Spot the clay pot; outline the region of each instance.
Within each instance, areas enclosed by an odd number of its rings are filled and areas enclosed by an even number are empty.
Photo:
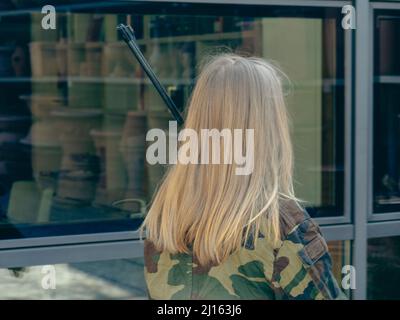
[[[173,120],[172,117],[168,111],[162,110],[164,111],[151,111],[147,113],[147,117],[149,130],[155,128],[159,129],[164,130],[166,137],[167,145],[166,150],[168,156],[169,138],[169,131],[168,133],[169,126],[169,121]],[[159,164],[151,165],[146,162],[147,168],[147,185],[149,197],[154,193],[161,182],[166,172],[168,166],[163,164]]]
[[[126,175],[121,153],[119,148],[122,134],[120,131],[108,131],[92,130],[90,133],[94,141],[96,149],[96,153],[99,158],[99,166],[100,170],[99,175],[94,203],[96,205],[103,205],[110,206],[111,203],[124,197],[126,182]]]
[[[124,127],[120,148],[128,177],[127,190],[127,197],[131,197],[134,194],[143,192],[144,184],[145,160],[145,138],[147,125],[146,124],[146,114],[141,111],[132,111],[127,113],[126,120]]]
[[[68,43],[67,55],[68,73],[69,76],[77,76],[81,75],[82,64],[85,62],[85,44],[83,43],[75,43],[69,42],[71,43]]]
[[[57,67],[56,54],[56,42],[31,42],[29,45],[30,51],[32,76],[35,77],[53,76],[57,76],[58,71]]]
[[[60,175],[58,179],[57,194],[58,201],[66,200],[78,203],[90,203],[94,197],[98,175],[98,159],[95,153],[90,131],[99,127],[101,120],[102,113],[96,110],[63,108],[65,109],[54,111],[52,114],[55,119],[63,152]]]
[[[61,77],[66,77],[68,74],[68,43],[65,41],[59,41],[56,45],[56,57],[58,73]]]
[[[91,172],[79,171],[71,171],[67,172],[61,172],[58,179],[57,191],[57,195],[55,199],[57,205],[61,205],[64,207],[85,206],[90,204],[94,197],[96,188],[97,175]]]
[[[103,43],[97,42],[89,42],[85,44],[86,56],[85,55],[86,66],[86,75],[90,77],[97,77],[102,75],[102,59]]]

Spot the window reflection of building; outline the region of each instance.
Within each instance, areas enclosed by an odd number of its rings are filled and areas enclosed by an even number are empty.
[[[370,219],[391,219],[384,213],[390,213],[394,216],[398,214],[400,207],[400,168],[399,164],[400,146],[398,137],[400,133],[400,109],[399,105],[400,65],[398,58],[400,51],[399,41],[400,33],[400,15],[398,10],[383,10],[379,9],[374,12],[374,59],[373,82],[373,194],[373,215]],[[386,234],[393,235],[392,230],[398,230],[396,221],[384,221],[386,233],[379,234],[380,238],[372,238],[368,240],[368,270],[367,295],[368,299],[400,299],[398,284],[400,281],[400,249],[398,236],[382,237]],[[375,225],[370,223],[371,228]]]
[[[380,300],[395,299],[400,299],[400,294],[398,286],[400,282],[400,237],[390,237],[386,238],[368,239],[368,299]]]
[[[40,13],[31,13],[31,25],[25,24],[30,34],[25,46],[29,55],[24,58],[23,49],[7,47],[2,51],[2,72],[19,80],[30,59],[32,69],[30,90],[19,96],[18,103],[31,111],[32,123],[15,141],[15,146],[23,146],[32,156],[33,182],[15,185],[12,195],[18,197],[29,189],[39,208],[43,201],[51,208],[60,205],[65,209],[85,212],[85,207],[98,208],[99,217],[107,215],[119,217],[110,204],[122,198],[141,198],[148,202],[166,170],[163,166],[150,166],[144,164],[144,139],[147,128],[158,127],[165,128],[169,118],[162,101],[115,30],[115,23],[128,19],[125,15],[106,14],[100,15],[76,13],[59,15],[59,31],[46,35],[35,25],[40,19]],[[343,38],[337,25],[338,13],[333,12],[331,18],[275,17],[272,10],[272,17],[250,18],[229,16],[139,15],[128,17],[134,24],[139,44],[161,81],[181,108],[187,103],[198,70],[197,66],[207,54],[218,52],[222,46],[243,54],[260,56],[277,61],[292,81],[284,84],[293,121],[293,134],[296,164],[296,189],[299,197],[307,201],[312,215],[318,216],[343,214],[343,141],[343,75]],[[64,215],[36,213],[42,217],[47,215],[51,221]],[[71,217],[66,211],[62,220],[70,221]],[[16,70],[11,72],[11,56]],[[48,199],[49,192],[54,194],[54,199]],[[5,192],[10,194],[11,186],[7,186]],[[111,157],[111,153],[117,153],[119,157]],[[23,206],[13,210],[27,210]],[[283,31],[287,37],[279,37]]]
[[[375,141],[374,148],[375,161],[374,180],[375,206],[377,211],[393,211],[400,208],[399,152],[400,148],[398,141],[398,136],[400,133],[400,111],[398,103],[399,99],[399,83],[400,66],[397,58],[399,53],[400,48],[397,41],[400,35],[400,23],[399,16],[382,13],[376,16],[376,26],[375,30],[376,42],[375,50],[374,91],[374,137]]]

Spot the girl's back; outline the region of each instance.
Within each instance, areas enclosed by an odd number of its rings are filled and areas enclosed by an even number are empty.
[[[282,241],[279,248],[274,249],[261,233],[256,246],[247,243],[220,265],[210,264],[206,266],[201,266],[193,254],[180,253],[172,254],[156,250],[151,241],[145,239],[145,276],[148,287],[149,298],[154,299],[263,299],[342,299],[346,298],[339,288],[336,281],[331,272],[331,260],[325,241],[322,237],[315,221],[309,217],[307,213],[287,204],[281,215]]]
[[[293,185],[293,160],[288,117],[283,95],[282,72],[260,58],[246,58],[235,55],[222,55],[211,60],[202,70],[191,97],[184,128],[200,136],[205,129],[244,135],[243,139],[218,141],[211,139],[212,155],[202,149],[188,157],[188,163],[178,162],[170,167],[154,199],[142,227],[146,232],[145,253],[145,274],[150,297],[156,299],[276,299],[289,298],[312,299],[335,299],[343,296],[331,272],[331,263],[326,244],[316,224],[307,214],[294,194]],[[239,160],[243,152],[252,165],[244,173],[239,162],[208,163],[204,160],[226,159],[233,155]],[[181,149],[193,151],[190,144],[180,135]]]

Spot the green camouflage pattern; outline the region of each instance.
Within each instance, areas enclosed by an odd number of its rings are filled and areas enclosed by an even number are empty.
[[[285,202],[282,206],[281,223],[282,240],[278,249],[272,247],[269,241],[260,233],[255,247],[250,240],[220,265],[199,266],[195,256],[188,254],[173,254],[157,251],[151,241],[145,239],[144,244],[145,267],[144,271],[149,299],[252,299],[265,299],[269,300],[284,299],[347,299],[340,289],[331,271],[331,260],[326,243],[317,224],[307,213],[289,202]]]

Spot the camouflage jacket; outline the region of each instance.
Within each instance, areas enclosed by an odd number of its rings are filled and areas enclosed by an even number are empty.
[[[144,247],[145,266],[144,270],[148,293],[150,299],[347,299],[339,288],[331,270],[331,258],[325,241],[316,222],[308,216],[307,212],[287,203],[282,209],[281,218],[281,227],[282,241],[278,249],[272,248],[269,242],[260,234],[255,247],[247,243],[225,261],[219,265],[200,266],[196,261],[196,257],[186,253],[173,254],[157,251],[150,240],[145,240]]]

